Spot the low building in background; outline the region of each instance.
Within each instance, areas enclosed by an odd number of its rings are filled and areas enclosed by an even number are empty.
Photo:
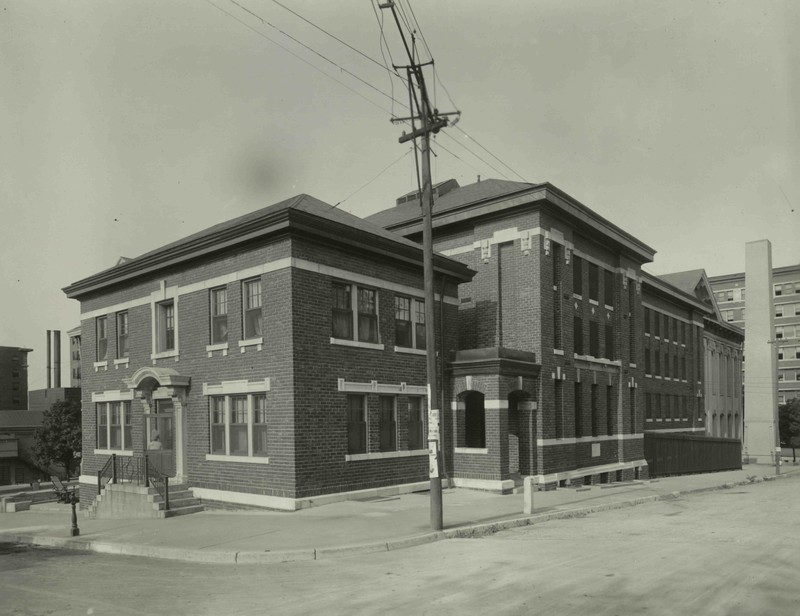
[[[7,485],[25,484],[44,479],[48,479],[47,472],[40,471],[33,455],[34,432],[42,424],[43,414],[37,411],[19,410],[0,410],[0,486]]]

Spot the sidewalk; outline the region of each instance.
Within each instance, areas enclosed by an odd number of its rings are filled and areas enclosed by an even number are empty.
[[[0,541],[14,541],[46,546],[203,563],[250,564],[322,559],[355,553],[394,550],[453,537],[479,536],[504,529],[625,507],[679,495],[749,484],[752,476],[757,481],[776,479],[773,466],[747,465],[743,470],[649,480],[624,484],[611,484],[586,488],[561,488],[555,491],[534,493],[534,514],[523,515],[523,494],[501,495],[464,489],[447,489],[443,493],[444,531],[432,532],[429,523],[429,496],[428,492],[359,501],[346,501],[290,513],[267,511],[222,512],[212,511],[165,519],[93,520],[79,515],[80,537],[70,538],[71,515],[70,506],[56,503],[36,505],[28,511],[0,515]],[[779,479],[800,476],[800,466],[784,465]]]

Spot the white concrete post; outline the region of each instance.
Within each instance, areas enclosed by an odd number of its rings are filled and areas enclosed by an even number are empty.
[[[523,514],[529,514],[533,513],[534,505],[534,498],[535,486],[533,481],[535,477],[531,476],[526,476],[524,479],[524,493]]]

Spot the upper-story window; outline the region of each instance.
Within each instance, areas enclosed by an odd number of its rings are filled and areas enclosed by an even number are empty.
[[[107,360],[108,342],[107,316],[103,316],[96,319],[96,361],[102,361]]]
[[[128,357],[129,353],[128,340],[128,312],[121,312],[117,314],[117,358],[121,359],[122,358]]]
[[[262,337],[262,306],[261,283],[259,279],[243,281],[242,289],[243,301],[243,330],[245,339],[254,338]]]
[[[378,343],[377,290],[343,283],[332,283],[332,292],[333,338],[372,343]]]
[[[589,300],[599,301],[599,266],[593,263],[589,263]]]
[[[173,300],[156,304],[156,352],[162,352],[175,350],[176,341],[175,339],[176,323],[175,304]]]
[[[583,292],[583,282],[582,278],[583,270],[583,259],[577,256],[573,255],[573,293],[582,296]]]
[[[612,271],[604,269],[604,301],[605,305],[613,307],[614,305],[614,274]]]
[[[228,336],[228,313],[227,290],[224,286],[220,288],[212,289],[210,293],[210,320],[211,344],[219,344],[227,342]]]
[[[425,310],[424,301],[401,296],[395,296],[395,323],[396,345],[400,347],[426,349]]]
[[[726,301],[730,302],[734,300],[734,296],[732,288],[731,290],[726,291]]]

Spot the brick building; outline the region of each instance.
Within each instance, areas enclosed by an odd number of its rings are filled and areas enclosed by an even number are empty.
[[[458,260],[477,272],[472,281],[460,285],[459,346],[452,353],[447,386],[455,412],[451,429],[457,440],[450,467],[455,485],[505,490],[514,485],[517,474],[534,476],[539,485],[600,482],[644,476],[647,471],[643,453],[644,431],[705,431],[704,352],[707,319],[715,314],[714,297],[700,297],[698,288],[682,289],[641,269],[654,258],[654,250],[549,183],[534,185],[492,179],[462,187],[453,180],[437,184],[433,218],[435,250]],[[418,193],[400,197],[393,208],[371,215],[368,220],[416,242],[422,241]]]
[[[0,346],[0,411],[11,410],[27,410],[28,382],[28,367],[27,354],[33,351],[33,349],[10,346]]]
[[[68,286],[64,292],[81,303],[81,372],[83,418],[82,505],[90,504],[96,493],[96,473],[112,454],[129,460],[150,451],[166,474],[190,486],[203,500],[291,509],[350,493],[390,486],[411,490],[428,486],[428,463],[425,436],[426,393],[422,247],[304,194],[192,235]],[[473,272],[457,261],[437,255],[439,319],[446,325],[439,339],[442,349],[456,349],[457,285],[469,281]]]
[[[778,357],[778,401],[781,405],[794,398],[800,397],[800,265],[773,268],[772,273],[773,300],[775,309],[774,330],[773,338],[776,342]],[[709,280],[725,322],[743,327],[746,307],[746,286],[744,272],[712,277]]]
[[[69,342],[70,364],[70,387],[77,388],[81,388],[81,334],[80,325],[67,332]]]

